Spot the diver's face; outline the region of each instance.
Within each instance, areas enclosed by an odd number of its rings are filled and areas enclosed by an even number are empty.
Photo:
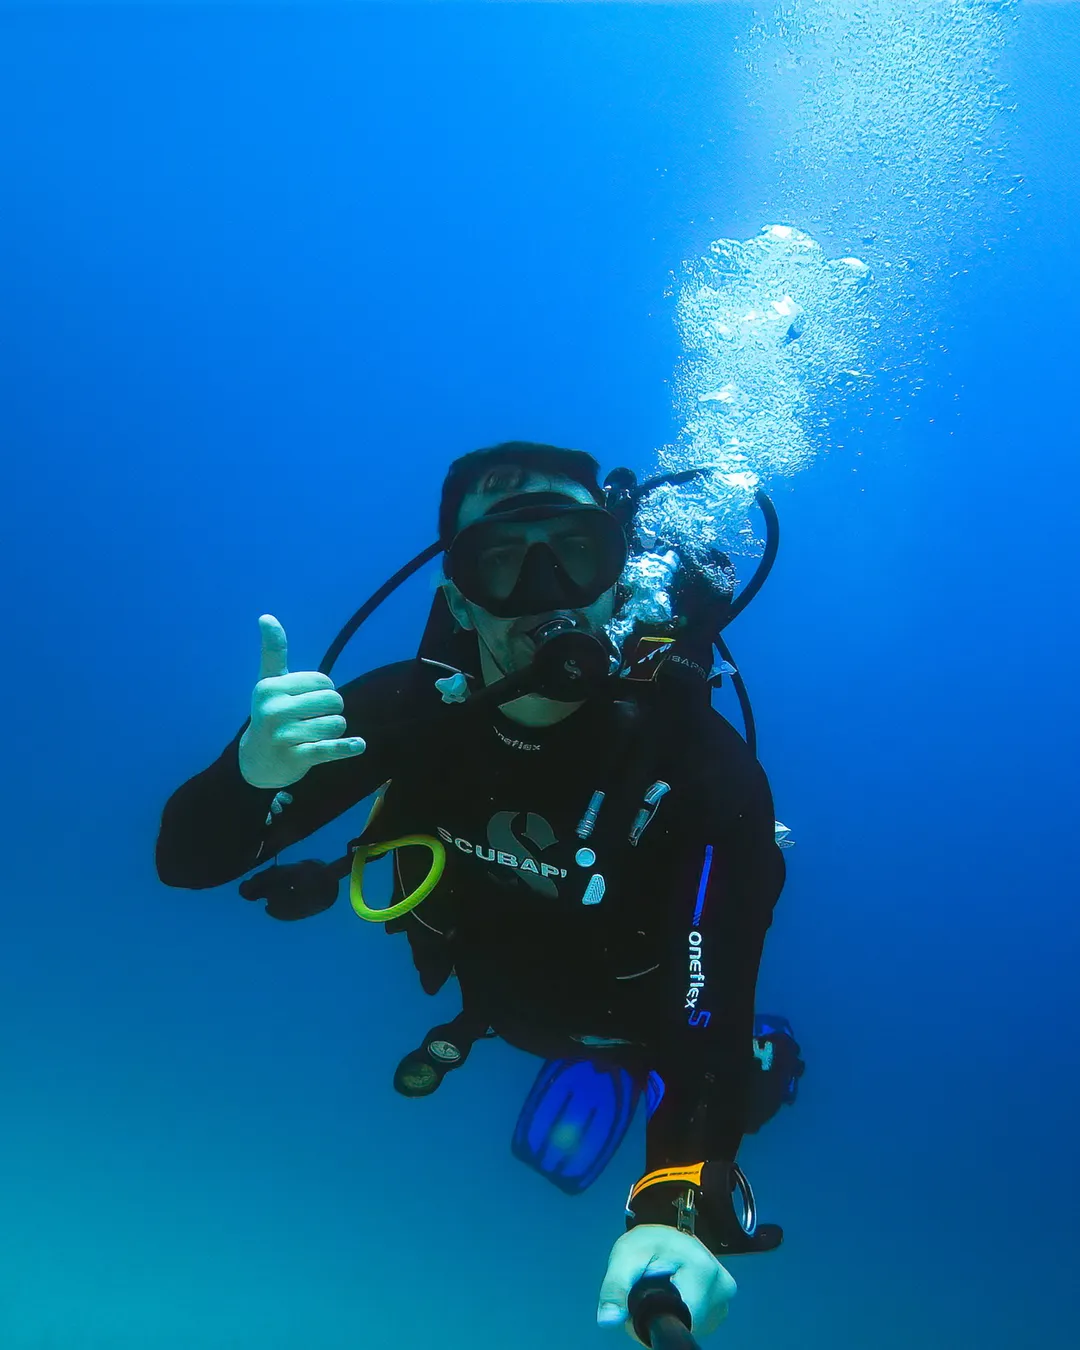
[[[483,662],[485,683],[492,683],[503,674],[515,673],[528,667],[534,658],[536,645],[527,634],[553,612],[525,615],[510,619],[498,618],[467,599],[449,581],[446,585],[447,598],[454,616],[462,626],[477,633]],[[529,492],[558,492],[590,506],[596,503],[586,488],[572,480],[530,474],[523,484],[498,494],[469,493],[463,501],[458,518],[459,531],[486,514],[499,500]],[[568,611],[576,616],[580,628],[597,636],[611,619],[615,608],[616,588],[612,587],[586,608]],[[543,541],[550,533],[568,530],[572,523],[557,517],[550,521],[534,521],[516,528],[527,532],[530,543]]]

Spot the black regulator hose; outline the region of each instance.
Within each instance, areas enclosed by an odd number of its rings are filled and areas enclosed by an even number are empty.
[[[762,491],[757,491],[755,501],[764,516],[766,524],[766,541],[762,558],[750,580],[734,599],[730,609],[724,620],[725,627],[747,607],[761,589],[767,579],[775,561],[779,547],[780,531],[778,515],[770,498]]]
[[[325,654],[318,668],[321,673],[329,675],[345,647],[366,620],[402,583],[444,550],[441,541],[436,541],[414,557],[377,589],[342,628]]]
[[[744,726],[744,738],[752,754],[757,755],[757,746],[756,725],[747,689],[741,673],[737,669],[730,649],[721,635],[717,633],[713,640],[722,659],[733,669],[729,676],[736,693]]]

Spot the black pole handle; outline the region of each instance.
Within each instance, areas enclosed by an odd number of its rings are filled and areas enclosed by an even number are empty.
[[[691,1334],[692,1317],[689,1311],[672,1282],[669,1276],[645,1276],[635,1284],[628,1297],[628,1311],[636,1334],[643,1343],[655,1350],[698,1350],[697,1343]]]

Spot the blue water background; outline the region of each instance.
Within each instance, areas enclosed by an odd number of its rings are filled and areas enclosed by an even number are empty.
[[[680,354],[667,273],[720,235],[747,239],[769,220],[772,164],[733,44],[749,13],[735,6],[37,6],[0,12],[0,363],[4,608],[3,933],[0,942],[0,1343],[8,1350],[366,1350],[385,1345],[578,1350],[625,1341],[593,1327],[597,1288],[638,1160],[636,1135],[592,1192],[571,1200],[510,1159],[508,1137],[537,1064],[490,1043],[431,1101],[405,1101],[390,1090],[393,1065],[454,1002],[419,993],[404,944],[360,924],[345,905],[301,925],[277,925],[235,894],[170,892],[156,883],[151,856],[160,807],[178,783],[213,760],[244,719],[257,665],[257,615],[272,610],[288,628],[294,669],[313,665],[357,602],[432,537],[438,480],[450,456],[509,437],[576,445],[643,470],[674,429],[669,382]],[[1025,192],[1006,234],[937,291],[948,352],[930,352],[926,389],[902,418],[872,416],[857,443],[774,488],[785,536],[774,580],[729,636],[750,683],[779,814],[798,839],[762,974],[759,1005],[791,1016],[810,1064],[799,1101],[743,1150],[765,1216],[787,1227],[780,1253],[731,1262],[741,1291],[716,1345],[775,1349],[1071,1347],[1077,1255],[1077,908],[1072,856],[1077,812],[1077,261],[1080,5],[1024,6],[1004,57]],[[412,653],[431,591],[418,579],[373,621],[342,663],[343,676]],[[332,856],[355,828],[350,818],[293,856]]]

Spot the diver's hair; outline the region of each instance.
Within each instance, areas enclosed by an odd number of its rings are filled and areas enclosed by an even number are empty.
[[[513,441],[470,452],[452,462],[443,483],[439,511],[439,537],[444,546],[448,546],[456,534],[458,516],[463,500],[470,492],[503,493],[522,486],[530,474],[569,479],[585,487],[600,506],[605,502],[604,492],[599,483],[600,466],[592,456],[583,451],[524,441]]]

